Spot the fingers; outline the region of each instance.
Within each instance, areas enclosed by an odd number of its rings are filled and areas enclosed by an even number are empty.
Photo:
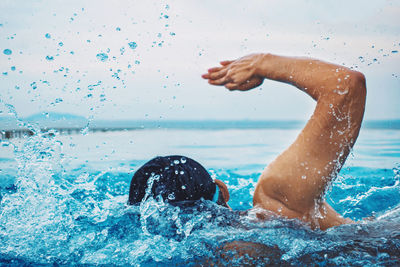
[[[209,80],[209,83],[213,85],[224,85],[228,83],[240,84],[246,81],[246,78],[239,74],[239,75],[226,68],[224,68],[217,72],[207,73],[209,74],[204,74],[202,77]]]
[[[239,89],[239,85],[234,83],[229,83],[225,84],[225,87],[230,90],[237,90]]]
[[[210,79],[212,77],[213,77],[212,79],[217,79],[223,77],[220,75],[212,75],[213,73],[217,73],[223,69],[225,68],[221,67],[214,67],[209,69],[208,68],[208,73],[202,75],[202,78],[206,79]]]
[[[214,80],[219,79],[223,77],[227,74],[228,70],[227,69],[223,69],[217,72],[215,72],[209,73],[209,79],[210,79]]]
[[[204,79],[209,79],[209,73],[205,74],[203,74],[200,76]]]
[[[221,71],[222,69],[226,69],[224,67],[232,63],[234,61],[228,60],[224,61],[222,61],[219,63],[223,66],[221,67],[215,67],[208,69],[208,73],[207,74],[203,74],[202,77],[205,79],[209,79],[211,73],[213,73]]]
[[[228,70],[227,68],[223,68],[219,67],[217,68],[213,68],[209,69],[207,74],[203,74],[202,77],[202,78],[212,80],[217,80],[222,78],[227,75]]]
[[[214,67],[209,69],[208,70],[209,73],[219,71],[224,67]]]
[[[227,61],[222,61],[219,63],[223,66],[229,65],[230,64],[234,61],[231,60],[225,60]]]
[[[245,81],[245,82],[240,84],[232,82],[229,82],[225,84],[225,87],[230,90],[239,90],[244,91],[252,89],[256,87],[257,87],[263,83],[263,79],[258,77]]]
[[[229,67],[226,67],[235,61],[227,60],[226,61],[222,61],[219,63],[223,66],[221,67],[215,67],[208,69],[208,73],[202,75],[202,78],[207,79],[208,79],[210,84],[215,85],[224,85],[229,82],[233,82],[232,81],[231,75],[228,75]]]
[[[229,78],[226,76],[221,77],[223,78],[215,79],[209,79],[209,84],[216,85],[224,85],[228,83],[229,82],[230,82]]]
[[[211,79],[212,72],[207,72],[209,73],[203,74],[201,76],[202,78],[207,79]]]

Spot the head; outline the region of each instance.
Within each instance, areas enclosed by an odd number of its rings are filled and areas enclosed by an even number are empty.
[[[157,157],[149,161],[136,171],[131,180],[128,204],[132,205],[140,203],[145,196],[148,185],[149,178],[153,177],[153,182],[150,194],[154,197],[160,195],[164,201],[172,204],[182,202],[193,202],[202,199],[214,201],[218,204],[228,207],[227,203],[229,199],[229,193],[226,185],[220,180],[213,180],[204,167],[194,160],[190,158],[182,156],[175,155],[173,156]]]

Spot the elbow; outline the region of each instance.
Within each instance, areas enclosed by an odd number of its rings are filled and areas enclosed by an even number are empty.
[[[364,74],[357,71],[347,70],[342,72],[338,80],[342,82],[336,84],[335,88],[330,95],[330,98],[335,100],[338,105],[343,105],[347,106],[349,102],[359,105],[364,105],[366,97],[366,80]]]
[[[341,75],[334,77],[340,82],[335,84],[336,89],[330,91],[329,98],[329,103],[333,104],[342,110],[363,111],[365,107],[366,95],[366,81],[365,77],[361,72],[349,70],[346,70],[339,74]]]
[[[348,77],[348,85],[349,95],[353,98],[357,98],[361,100],[365,101],[366,95],[366,79],[363,73],[356,71],[349,71],[349,72],[346,77]]]
[[[356,82],[362,84],[365,88],[366,80],[365,75],[363,73],[356,71],[352,71],[353,78],[355,81]]]
[[[351,116],[356,123],[361,122],[364,114],[366,99],[366,80],[364,75],[360,72],[354,71],[350,71],[348,78],[348,93],[343,103],[346,108],[350,112]]]

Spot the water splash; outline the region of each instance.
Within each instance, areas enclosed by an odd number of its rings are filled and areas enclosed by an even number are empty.
[[[56,173],[62,172],[62,163],[63,159],[62,148],[62,143],[58,141],[53,141],[51,137],[45,137],[41,134],[37,134],[27,139],[21,146],[15,146],[16,160],[18,164],[18,172],[15,183],[18,192],[11,194],[5,194],[1,202],[2,211],[0,215],[0,236],[3,240],[2,251],[11,253],[18,251],[23,254],[32,253],[39,261],[43,260],[42,252],[45,255],[50,255],[56,252],[62,254],[64,253],[58,250],[59,243],[67,239],[67,234],[73,223],[71,218],[65,216],[65,200],[68,199],[67,194],[56,185],[53,176]],[[19,240],[25,240],[21,244]]]

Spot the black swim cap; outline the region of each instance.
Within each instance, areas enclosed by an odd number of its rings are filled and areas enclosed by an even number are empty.
[[[203,198],[207,200],[212,200],[216,190],[216,186],[206,169],[193,159],[187,157],[176,155],[171,156],[157,157],[149,161],[136,171],[131,180],[128,204],[133,205],[141,202],[145,195],[149,178],[153,176],[154,180],[151,190],[151,196],[156,196],[161,195],[164,201],[171,203],[185,201],[195,201]]]

